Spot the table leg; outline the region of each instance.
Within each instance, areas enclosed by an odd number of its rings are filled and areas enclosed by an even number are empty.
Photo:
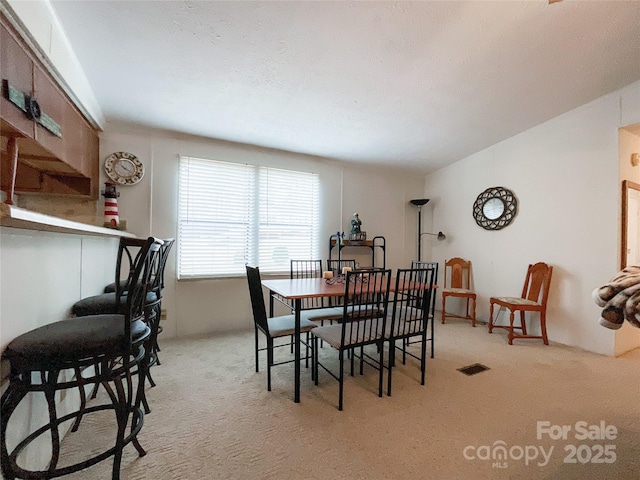
[[[295,332],[294,339],[295,343],[294,347],[295,357],[295,381],[294,402],[299,404],[300,400],[300,365],[301,357],[300,339],[301,341],[300,324],[301,299],[297,298],[294,303],[295,307]]]

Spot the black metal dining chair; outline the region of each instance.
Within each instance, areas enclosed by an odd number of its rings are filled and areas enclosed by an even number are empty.
[[[256,372],[259,372],[259,352],[267,350],[267,389],[271,392],[271,367],[292,362],[296,359],[274,362],[274,348],[290,346],[291,340],[285,344],[276,345],[273,340],[288,336],[292,338],[295,332],[295,315],[287,315],[268,318],[263,293],[259,268],[246,265],[246,272],[254,320],[255,336],[255,350]],[[306,333],[306,341],[302,342],[306,345],[305,359],[308,366],[310,343],[308,333],[318,325],[301,317],[300,322],[300,333]],[[259,347],[259,332],[263,333],[266,339],[267,347]]]
[[[420,361],[421,385],[425,385],[427,331],[429,322],[433,323],[432,309],[433,305],[432,299],[436,273],[436,268],[432,267],[416,269],[398,269],[396,275],[396,285],[394,291],[394,297],[388,320],[389,327],[386,334],[389,344],[389,367],[387,391],[387,395],[391,396],[392,378],[392,373],[395,362],[396,341],[401,340],[402,346],[402,363],[406,365],[406,357],[410,356]],[[419,337],[420,350],[418,354],[412,353],[406,340],[414,337]]]
[[[431,303],[429,312],[430,318],[430,330],[429,335],[426,342],[430,342],[430,357],[434,359],[435,347],[435,324],[434,320],[437,289],[439,262],[427,262],[414,260],[411,264],[411,269],[420,269],[425,268],[434,269],[434,289],[431,295]],[[411,342],[411,339],[407,337],[406,342],[408,346]]]
[[[330,323],[340,320],[342,316],[342,309],[325,305],[325,299],[320,297],[308,298],[302,300],[302,305],[301,318],[315,322],[321,326],[327,321]],[[322,260],[291,260],[290,278],[322,278]]]
[[[341,323],[318,327],[311,331],[313,339],[313,360],[315,376],[315,384],[318,385],[319,366],[339,382],[339,392],[338,409],[343,411],[345,352],[350,354],[350,374],[354,376],[354,365],[356,357],[360,360],[360,374],[364,374],[364,363],[379,370],[379,396],[382,396],[383,381],[385,332],[391,274],[390,270],[372,270],[347,271],[345,283],[344,303],[342,307],[343,313]],[[338,352],[339,360],[339,370],[337,374],[319,360],[318,340],[324,341]],[[377,359],[366,352],[364,346],[375,345],[377,349]]]

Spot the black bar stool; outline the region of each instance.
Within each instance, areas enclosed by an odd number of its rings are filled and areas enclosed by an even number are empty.
[[[158,263],[161,240],[151,237],[145,240],[121,239],[120,250],[133,246],[141,247],[135,259],[125,306],[116,305],[125,313],[118,313],[87,316],[81,321],[72,318],[40,327],[24,334],[11,341],[2,355],[10,364],[10,383],[1,399],[0,418],[0,461],[4,479],[27,478],[49,479],[79,471],[113,456],[112,480],[119,479],[123,448],[132,442],[140,456],[147,454],[138,441],[137,436],[143,424],[143,412],[140,406],[143,393],[146,370],[144,345],[152,333],[145,321],[145,301],[150,283],[154,262]],[[102,410],[114,410],[117,432],[115,446],[76,464],[59,467],[61,434],[59,425],[75,419],[76,426],[82,417]],[[10,418],[27,394],[44,394],[48,407],[49,422],[29,434],[9,452],[7,444],[7,430]],[[31,442],[50,431],[52,451],[48,467],[43,470],[29,470],[18,465],[17,457]],[[58,418],[55,399],[57,392],[66,389],[79,389],[82,404],[78,410]],[[108,392],[110,403],[87,407],[84,401],[85,386],[102,384]],[[72,380],[61,380],[61,372],[69,371]],[[137,387],[132,384],[136,371],[138,376]]]
[[[134,244],[122,249],[118,256],[116,266],[116,282],[105,286],[106,293],[85,298],[75,303],[72,308],[73,314],[77,317],[84,317],[93,315],[121,313],[118,309],[118,305],[124,305],[131,280],[131,276],[134,270],[133,266],[139,254],[138,246]],[[151,334],[146,348],[149,354],[149,359],[146,371],[146,376],[152,387],[156,385],[151,375],[150,366],[160,363],[157,353],[159,349],[157,339],[161,329],[160,322],[162,291],[164,287],[164,270],[174,239],[164,239],[151,275],[151,282],[145,300],[146,321],[151,330]],[[145,408],[145,413],[150,413],[150,408],[144,395],[142,401]],[[97,392],[97,385],[92,394],[93,399]],[[125,272],[128,272],[127,278],[122,278]]]

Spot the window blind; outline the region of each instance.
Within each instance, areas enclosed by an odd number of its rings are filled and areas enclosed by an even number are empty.
[[[258,265],[264,273],[289,272],[289,259],[319,258],[319,176],[315,174],[181,156],[179,169],[178,222],[178,278],[194,278],[244,275],[246,263]]]

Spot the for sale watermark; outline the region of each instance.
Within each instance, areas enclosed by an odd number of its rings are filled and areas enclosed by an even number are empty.
[[[579,421],[573,424],[553,424],[548,421],[537,421],[536,426],[536,440],[545,442],[545,446],[533,443],[524,445],[510,445],[502,440],[497,440],[490,444],[476,446],[468,445],[463,450],[463,456],[466,460],[490,462],[493,468],[508,468],[510,462],[521,462],[528,465],[546,466],[555,455],[562,455],[563,463],[598,464],[608,464],[616,462],[616,444],[612,442],[617,439],[618,433],[617,427],[602,420],[595,425],[585,421]],[[548,446],[549,441],[555,442]]]

